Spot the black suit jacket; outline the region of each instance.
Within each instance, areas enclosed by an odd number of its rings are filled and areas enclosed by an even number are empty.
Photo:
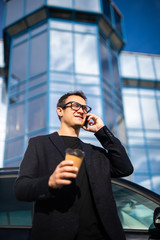
[[[68,186],[64,186],[57,190],[52,189],[48,187],[48,181],[50,176],[53,172],[58,164],[65,158],[65,147],[63,142],[57,132],[51,134],[30,139],[29,144],[20,167],[20,172],[14,187],[17,199],[24,201],[35,201],[34,213],[32,231],[32,239],[61,240],[73,240],[78,230],[77,189],[74,182]],[[121,224],[119,220],[114,199],[113,199],[111,183],[111,177],[121,177],[129,175],[133,172],[133,168],[124,148],[118,139],[114,137],[107,127],[102,127],[95,135],[101,143],[105,149],[81,142],[82,148],[85,153],[85,163],[91,189],[99,217],[107,233],[112,240],[124,240],[125,238]]]

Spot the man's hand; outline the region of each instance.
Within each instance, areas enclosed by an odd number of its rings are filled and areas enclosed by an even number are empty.
[[[49,187],[56,189],[62,186],[63,185],[67,185],[71,184],[72,181],[68,179],[72,178],[76,178],[78,173],[78,168],[74,167],[73,166],[73,161],[68,160],[64,160],[58,165],[53,173],[50,177],[48,183]]]
[[[91,113],[88,113],[86,116],[89,118],[87,119],[88,121],[89,122],[87,127],[85,126],[82,127],[84,130],[94,132],[94,133],[96,132],[104,126],[104,124],[101,118]]]

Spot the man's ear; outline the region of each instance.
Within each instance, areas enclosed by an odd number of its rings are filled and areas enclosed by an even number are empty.
[[[61,118],[63,115],[63,109],[61,107],[57,107],[57,114],[60,119],[61,119]]]

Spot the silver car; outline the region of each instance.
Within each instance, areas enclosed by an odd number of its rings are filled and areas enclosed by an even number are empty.
[[[131,182],[124,179],[112,179],[112,185],[113,193],[116,203],[119,216],[126,235],[126,239],[129,240],[139,239],[140,240],[155,240],[160,239],[160,195],[159,195],[136,184]],[[20,202],[16,200],[13,192],[13,184],[16,178],[18,173],[18,169],[12,169],[0,169],[0,240],[8,240],[12,239],[21,240],[29,240],[31,230],[33,207],[33,203],[24,202]]]

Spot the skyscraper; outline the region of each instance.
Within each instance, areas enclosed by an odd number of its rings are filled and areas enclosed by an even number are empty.
[[[121,76],[123,80],[123,99],[128,141],[128,148],[130,157],[134,166],[135,170],[132,176],[132,180],[160,194],[160,56],[155,55],[138,53],[126,52],[122,52],[120,58],[120,64]]]
[[[86,94],[88,98],[88,104],[92,107],[95,114],[99,115],[113,132],[121,139],[124,144],[126,143],[122,101],[121,96],[121,86],[118,67],[118,55],[124,44],[122,24],[122,17],[115,5],[108,0],[89,0],[85,1],[81,0],[47,0],[39,0],[35,1],[27,0],[13,0],[5,2],[4,26],[5,56],[8,92],[7,130],[4,161],[4,167],[12,167],[19,166],[29,138],[37,135],[46,134],[55,131],[59,128],[60,124],[56,114],[56,103],[59,97],[67,91],[78,90],[83,90]],[[82,131],[80,136],[83,140],[95,143],[93,135]]]

